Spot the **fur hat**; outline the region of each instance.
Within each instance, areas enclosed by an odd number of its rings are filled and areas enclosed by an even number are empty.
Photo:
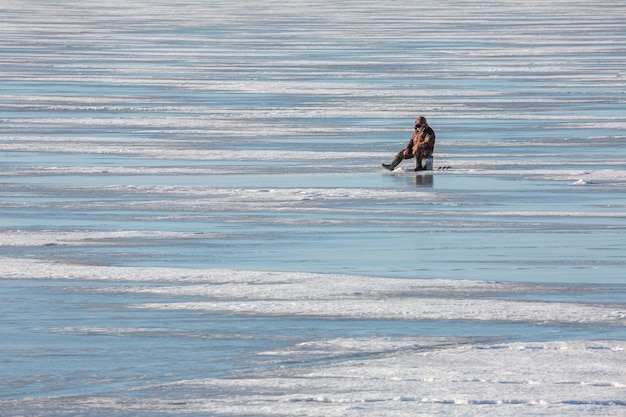
[[[415,125],[418,126],[428,126],[428,124],[425,117],[421,116],[415,120]]]

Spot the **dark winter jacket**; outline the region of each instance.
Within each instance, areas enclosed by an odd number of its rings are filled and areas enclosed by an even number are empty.
[[[427,157],[432,156],[434,151],[435,139],[435,131],[427,125],[417,129],[416,129],[409,141],[404,151],[405,155],[405,158],[411,158],[416,156]]]

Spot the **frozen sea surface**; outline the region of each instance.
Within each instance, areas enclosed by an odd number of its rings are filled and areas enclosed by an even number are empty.
[[[349,416],[484,415],[623,416],[626,412],[626,202],[626,73],[626,5],[616,1],[453,2],[317,1],[34,1],[6,0],[0,8],[0,337],[0,415],[5,416],[133,416],[142,415]],[[452,167],[418,175],[407,160],[394,173],[380,169],[410,138],[413,118],[424,114],[437,132],[435,167]]]

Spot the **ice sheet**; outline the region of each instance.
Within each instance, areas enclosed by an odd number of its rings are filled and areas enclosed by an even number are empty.
[[[626,123],[624,114],[626,35],[624,2],[528,1],[289,1],[44,1],[4,0],[0,9],[0,354],[0,412],[1,416],[50,415],[118,416],[139,415],[502,416],[622,416],[626,407],[624,269]],[[437,132],[435,167],[451,168],[415,175],[408,160],[392,173],[379,168],[407,143],[416,116],[425,115]]]
[[[626,383],[623,365],[626,346],[621,331],[626,321],[622,286],[557,285],[448,280],[426,280],[278,272],[94,266],[2,258],[3,316],[18,326],[8,326],[4,343],[5,383],[14,390],[2,392],[0,408],[9,415],[21,415],[37,410],[90,415],[139,413],[158,414],[369,415],[447,415],[458,412],[474,415],[510,413],[564,415],[581,414],[618,416],[623,412]],[[40,365],[36,372],[23,369],[22,361]],[[18,303],[20,299],[37,299],[35,306]],[[597,339],[602,335],[616,338]]]
[[[502,295],[509,297],[513,294],[542,294],[554,292],[556,287],[528,284],[473,281],[399,279],[353,276],[226,270],[198,270],[188,271],[184,269],[72,266],[3,258],[3,279],[73,279],[108,282],[127,281],[160,283],[156,285],[125,287],[110,286],[100,291],[153,294],[166,297],[168,301],[161,303],[137,303],[134,308],[177,310],[199,310],[230,314],[255,316],[316,317],[328,319],[446,320],[495,321],[551,324],[580,323],[618,327],[626,325],[626,310],[619,306],[607,305],[598,306],[585,303],[536,301],[517,299],[501,299]],[[177,302],[170,299],[191,298],[198,299],[193,302]],[[586,292],[596,292],[599,288],[590,287]],[[165,285],[182,281],[185,285]]]

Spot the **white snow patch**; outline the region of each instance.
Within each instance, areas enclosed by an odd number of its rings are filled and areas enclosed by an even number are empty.
[[[544,343],[511,343],[495,345],[467,344],[441,340],[414,338],[412,346],[408,340],[397,342],[391,351],[379,352],[380,347],[389,345],[388,341],[375,338],[359,338],[351,341],[322,341],[310,347],[314,349],[329,342],[338,353],[351,354],[355,345],[364,354],[352,360],[307,366],[288,366],[269,369],[258,368],[254,373],[220,378],[181,380],[151,387],[164,392],[188,392],[175,401],[167,398],[138,398],[131,396],[85,396],[72,398],[46,397],[47,406],[55,408],[70,400],[74,409],[101,409],[167,413],[171,414],[294,415],[359,416],[468,415],[543,415],[560,416],[583,415],[622,416],[626,405],[624,341],[560,341]],[[41,399],[25,398],[21,404],[35,406]],[[15,400],[0,400],[0,407],[10,407]],[[215,396],[216,392],[229,394]]]
[[[68,265],[24,259],[2,258],[2,279],[75,279],[113,281],[156,281],[174,285],[158,286],[106,287],[99,291],[149,293],[172,297],[193,296],[207,301],[182,302],[138,303],[135,308],[166,310],[195,310],[244,315],[311,316],[335,318],[424,320],[496,320],[512,322],[602,323],[614,325],[626,325],[626,309],[575,303],[527,301],[499,299],[497,295],[532,290],[541,292],[541,287],[529,284],[499,283],[479,281],[405,279],[327,274],[225,270],[197,270],[170,268],[141,268]],[[483,297],[492,293],[495,297]]]

